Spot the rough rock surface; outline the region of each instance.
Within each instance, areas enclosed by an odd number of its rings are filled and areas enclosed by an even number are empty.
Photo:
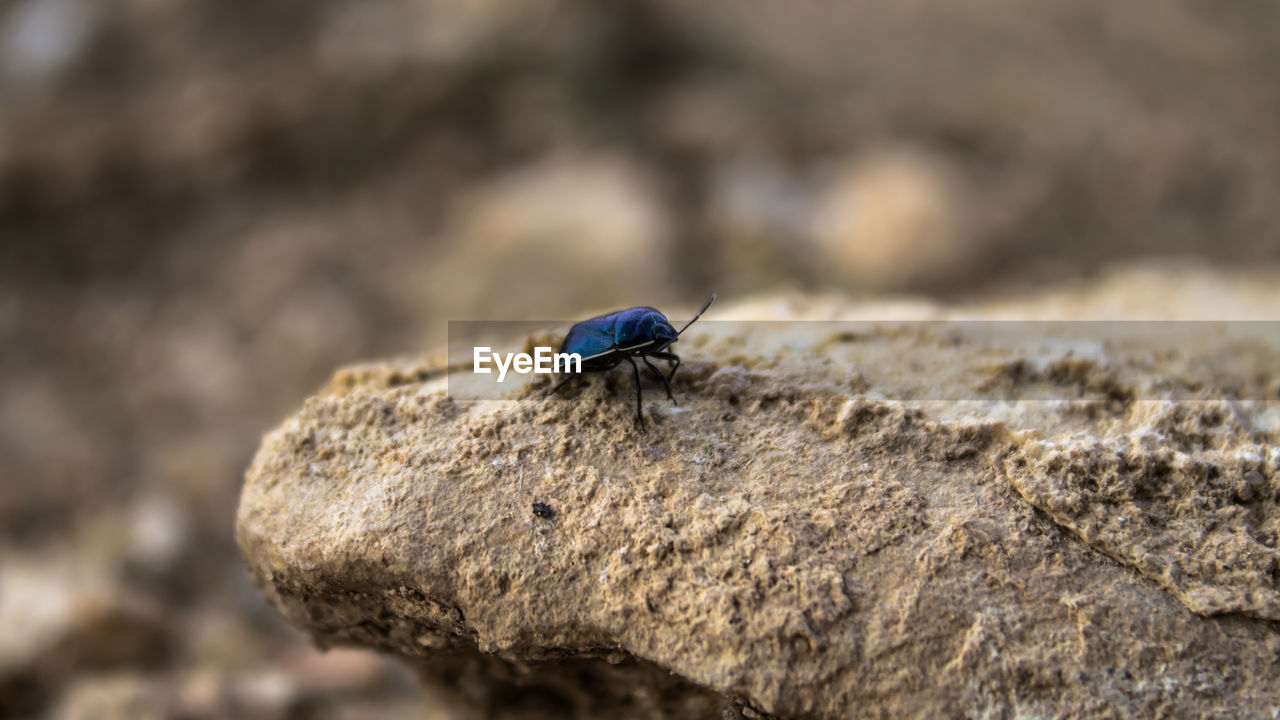
[[[720,712],[798,717],[1265,716],[1280,712],[1280,454],[1275,375],[1239,367],[1280,368],[1280,348],[1262,341],[1163,353],[1142,335],[1104,343],[1028,342],[1009,348],[977,334],[983,326],[903,321],[862,325],[801,323],[758,328],[705,321],[684,337],[676,407],[648,391],[649,433],[633,430],[629,373],[599,375],[546,402],[527,387],[510,391],[515,402],[460,403],[449,397],[442,367],[406,360],[348,368],[265,440],[248,473],[239,512],[238,539],[255,581],[287,618],[325,644],[357,644],[401,654],[479,713],[501,716],[715,717]],[[771,301],[721,312],[734,318],[948,317],[935,308],[853,310],[839,303]]]

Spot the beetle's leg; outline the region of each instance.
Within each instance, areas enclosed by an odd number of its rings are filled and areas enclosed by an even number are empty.
[[[643,429],[644,423],[642,413],[642,394],[640,376],[638,367],[630,356],[626,356],[632,366],[637,398],[636,421],[637,426]]]
[[[675,400],[672,393],[671,387],[667,378],[647,357],[643,357],[644,363],[663,381],[668,397],[674,404],[678,404]]]
[[[670,361],[673,366],[665,378],[668,383],[673,379],[674,375],[680,364],[680,360],[679,356],[672,352],[666,351],[661,351],[650,353],[651,356]]]
[[[544,397],[549,396],[557,392],[557,391],[571,380],[579,375],[575,373],[571,373],[562,379],[551,388],[543,393]]]

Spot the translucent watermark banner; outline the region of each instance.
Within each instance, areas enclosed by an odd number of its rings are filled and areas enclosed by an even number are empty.
[[[579,373],[588,378],[606,372],[631,374],[634,360],[646,391],[662,391],[662,378],[674,365],[670,358],[648,353],[652,350],[678,355],[682,364],[671,383],[678,388],[691,366],[699,372],[737,371],[799,381],[818,377],[882,399],[932,401],[1062,401],[1101,396],[1122,402],[1141,400],[1280,400],[1280,321],[1005,321],[977,320],[883,321],[721,321],[702,319],[671,345],[602,341],[590,347],[588,372],[576,373],[572,348],[561,347],[572,321],[455,321],[449,323],[448,392],[455,400],[516,400],[530,398]],[[658,370],[647,368],[647,358]]]

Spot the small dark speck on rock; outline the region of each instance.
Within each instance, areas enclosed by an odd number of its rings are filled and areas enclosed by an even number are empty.
[[[550,518],[554,516],[555,512],[551,506],[545,503],[539,502],[534,502],[532,505],[532,510],[535,516],[546,518]]]

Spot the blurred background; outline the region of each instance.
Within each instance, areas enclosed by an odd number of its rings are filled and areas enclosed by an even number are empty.
[[[584,312],[641,304],[690,309],[715,288],[724,300],[778,289],[976,299],[1085,278],[1124,262],[1272,268],[1280,254],[1280,3],[1152,0],[1028,3],[1011,0],[729,2],[538,0],[0,0],[0,715],[73,717],[448,718],[393,662],[356,650],[320,653],[276,617],[245,579],[231,533],[240,481],[259,438],[345,361],[442,347],[448,319],[579,319]]]

